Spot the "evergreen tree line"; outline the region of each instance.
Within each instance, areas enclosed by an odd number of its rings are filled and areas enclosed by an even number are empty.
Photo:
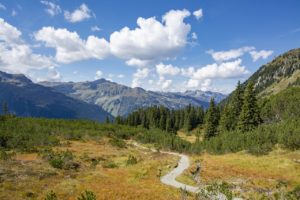
[[[245,88],[243,88],[239,81],[237,86],[230,101],[227,102],[223,108],[218,108],[215,104],[213,98],[210,102],[210,105],[207,112],[205,120],[205,138],[210,138],[220,133],[225,132],[238,130],[242,132],[252,131],[262,123],[262,120],[260,116],[260,112],[253,83],[249,82]]]
[[[164,131],[174,133],[174,134],[180,129],[185,129],[187,132],[195,128],[200,124],[203,124],[204,120],[204,112],[203,108],[190,105],[182,109],[172,110],[162,106],[154,106],[146,108],[142,108],[128,115],[127,117],[123,118],[119,116],[115,118],[115,123],[119,124],[123,124],[133,126],[141,126],[147,129],[153,128],[157,128]]]

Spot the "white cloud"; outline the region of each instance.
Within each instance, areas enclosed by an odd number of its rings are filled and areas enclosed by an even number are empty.
[[[60,73],[53,67],[50,67],[48,73],[48,81],[61,81],[62,77]]]
[[[126,76],[124,74],[120,74],[116,76],[119,78],[124,78]]]
[[[109,42],[104,39],[93,36],[89,36],[86,40],[80,38],[78,34],[65,29],[49,27],[44,27],[34,34],[36,40],[44,42],[47,47],[55,48],[56,51],[55,60],[62,63],[68,63],[81,60],[93,58],[99,59],[103,59],[110,55],[126,60],[126,64],[130,66],[137,66],[143,68],[158,62],[163,59],[167,59],[173,56],[188,44],[187,37],[190,32],[191,26],[183,21],[186,17],[190,16],[190,12],[186,10],[171,10],[162,17],[162,23],[153,17],[147,19],[139,17],[137,20],[138,27],[132,30],[126,27],[118,31],[113,32],[110,36],[110,40]],[[67,16],[80,16],[79,11],[86,10],[91,11],[83,4],[80,9],[78,9],[72,13],[67,12]],[[73,22],[78,21],[79,17],[74,17]]]
[[[206,66],[196,70],[192,73],[190,74],[192,78],[197,80],[212,79],[223,79],[238,78],[248,74],[250,72],[245,68],[247,67],[240,65],[242,64],[242,60],[241,59],[237,59],[237,60],[229,62],[226,62],[218,64],[214,63],[215,64],[206,65]]]
[[[11,17],[12,15],[13,17],[17,15],[18,14],[16,10],[13,9],[11,13]]]
[[[192,38],[193,40],[197,40],[198,38],[197,34],[194,32],[192,34]]]
[[[254,47],[245,46],[245,47],[240,48],[236,49],[232,49],[227,51],[220,51],[214,52],[216,51],[212,50],[207,51],[207,53],[211,55],[214,60],[219,62],[224,61],[226,61],[238,58],[242,56],[247,52],[251,51],[255,49]]]
[[[141,85],[141,80],[147,78],[149,74],[149,69],[147,68],[143,68],[141,69],[137,69],[137,71],[133,74],[132,87],[140,87]]]
[[[198,20],[203,17],[203,10],[201,9],[194,11],[193,14],[197,20]]]
[[[165,80],[162,84],[161,86],[162,90],[165,90],[170,88],[172,84],[172,80]]]
[[[142,67],[146,67],[152,62],[148,60],[142,60],[133,58],[126,61],[126,63],[127,65],[132,66]]]
[[[91,29],[91,31],[96,32],[97,32],[102,30],[97,26],[92,26]]]
[[[186,84],[187,88],[190,89],[199,89],[203,91],[205,91],[209,90],[212,83],[212,80],[210,79],[201,80],[193,79],[189,79]]]
[[[0,9],[2,10],[6,10],[6,7],[2,4],[0,2]]]
[[[71,32],[66,29],[56,29],[52,27],[44,27],[34,34],[36,40],[44,42],[47,47],[51,47],[56,49],[56,53],[55,57],[58,62],[64,63],[68,63],[80,60],[89,59],[91,58],[102,59],[109,55],[109,46],[108,42],[104,39],[93,36],[89,36],[86,40],[82,40],[79,35],[75,32]]]
[[[80,7],[72,12],[68,11],[66,11],[64,12],[64,16],[66,20],[72,23],[80,22],[87,19],[91,18],[92,13],[91,12],[91,11],[86,4],[82,3]]]
[[[136,59],[133,61],[155,60],[170,57],[183,48],[187,43],[187,35],[189,34],[191,27],[189,24],[184,23],[184,19],[189,16],[190,16],[190,12],[186,10],[171,10],[165,14],[162,18],[162,22],[158,21],[155,17],[147,18],[147,19],[140,17],[137,19],[137,23],[138,27],[132,30],[127,27],[125,27],[119,31],[112,33],[110,37],[110,45],[112,54],[120,58],[128,60],[129,63],[133,63],[132,59]]]
[[[161,64],[156,65],[156,72],[157,72],[159,76],[170,75],[174,76],[179,74],[181,70],[179,69],[181,68],[175,67],[174,66],[170,64],[168,65],[164,65],[163,63],[159,63]]]
[[[55,65],[53,62],[51,57],[41,56],[43,55],[33,53],[29,45],[24,42],[21,38],[21,33],[18,29],[4,21],[4,19],[0,18],[0,69],[8,72],[15,73],[26,73],[30,70],[47,68],[51,67]]]
[[[251,51],[250,54],[254,62],[261,58],[263,59],[267,59],[272,53],[273,55],[273,51],[271,50],[262,50],[260,51]]]
[[[102,77],[103,73],[101,70],[97,70],[96,73],[95,79],[100,79]]]
[[[50,16],[54,16],[60,14],[62,11],[59,5],[56,4],[52,2],[44,0],[42,0],[41,3],[47,7],[45,10]]]

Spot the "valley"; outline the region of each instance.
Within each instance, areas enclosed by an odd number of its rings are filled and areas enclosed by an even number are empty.
[[[0,200],[300,200],[300,0],[252,1],[233,0],[224,2],[211,0],[193,1],[171,0],[158,1],[118,0],[100,1],[26,0],[0,0]]]

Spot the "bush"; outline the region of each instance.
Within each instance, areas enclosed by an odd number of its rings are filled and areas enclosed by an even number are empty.
[[[46,196],[45,200],[58,200],[58,199],[55,193],[51,190]]]
[[[78,200],[96,200],[96,196],[93,192],[89,191],[86,191],[80,195],[81,196],[76,199]]]
[[[50,149],[46,149],[42,151],[41,150],[40,154],[44,160],[45,159],[48,160],[50,165],[55,168],[59,169],[63,169],[67,170],[72,169],[76,170],[77,169],[80,167],[79,163],[77,163],[73,161],[74,157],[72,153],[73,152],[67,151],[59,152],[55,152]]]
[[[125,148],[126,147],[126,143],[121,139],[113,137],[110,141],[110,144],[113,146],[120,148]]]
[[[115,162],[111,160],[108,160],[102,163],[102,167],[107,168],[117,168],[118,166]]]
[[[15,152],[10,152],[12,153],[8,152],[4,151],[6,150],[0,149],[0,160],[5,160],[3,161],[11,160],[14,155],[15,157]]]
[[[126,162],[127,165],[134,165],[138,163],[138,161],[136,157],[132,155],[129,155],[129,156]]]

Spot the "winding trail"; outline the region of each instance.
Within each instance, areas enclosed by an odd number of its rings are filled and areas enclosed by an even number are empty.
[[[165,175],[160,178],[161,182],[167,185],[169,185],[177,188],[181,188],[193,193],[196,193],[201,188],[197,187],[191,186],[177,181],[176,178],[177,177],[182,174],[185,170],[189,168],[190,164],[188,156],[181,154],[170,152],[161,152],[164,153],[173,155],[181,157],[178,163],[178,166],[172,170],[172,171]]]
[[[178,181],[175,179],[179,176],[187,169],[189,168],[190,164],[189,157],[186,155],[173,152],[165,151],[160,151],[160,153],[168,154],[180,157],[180,159],[176,168],[175,168],[170,172],[160,178],[160,180],[163,184],[171,186],[177,188],[185,189],[186,191],[194,193],[198,193],[200,191],[201,187],[197,187],[185,184]],[[221,193],[217,193],[219,194],[213,194],[210,199],[217,200],[227,200],[226,196]],[[145,150],[149,150],[153,152],[157,152],[157,150],[153,148],[148,148],[141,145],[134,141],[131,144],[137,147]],[[240,198],[233,198],[233,200],[243,200]]]
[[[197,190],[198,192],[200,188],[182,183],[177,181],[176,178],[182,174],[185,170],[189,168],[190,164],[189,157],[186,155],[173,152],[164,151],[160,151],[160,153],[168,154],[180,157],[180,159],[176,168],[175,168],[170,172],[160,178],[160,180],[163,184],[175,187],[175,188],[179,188],[184,189],[188,191],[193,193],[197,193]],[[147,150],[149,150],[153,152],[157,152],[157,150],[153,148],[148,148],[141,145],[135,142],[132,143],[132,144],[137,147]]]

